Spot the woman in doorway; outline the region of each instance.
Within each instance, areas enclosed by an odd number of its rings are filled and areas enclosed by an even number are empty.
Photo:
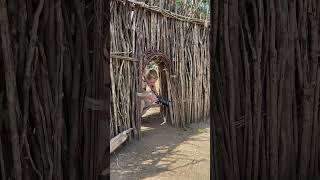
[[[149,70],[149,71],[144,79],[143,78],[144,84],[144,91],[147,91],[147,86],[149,87],[151,91],[146,92],[140,95],[142,99],[141,103],[142,111],[143,109],[142,116],[146,111],[146,110],[150,108],[151,107],[155,107],[160,106],[156,103],[158,100],[158,99],[155,93],[156,92],[156,88],[155,85],[158,79],[158,75],[156,70],[152,69],[153,70]]]

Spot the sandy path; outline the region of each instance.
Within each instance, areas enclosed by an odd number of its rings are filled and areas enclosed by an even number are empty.
[[[166,124],[162,125],[158,113],[158,109],[153,109],[148,112],[148,117],[143,121],[142,136],[142,141],[133,141],[120,148],[111,157],[111,179],[114,180],[176,180],[209,180],[210,178],[209,172],[210,162],[210,154],[209,150],[210,146],[210,134],[209,123],[194,124],[185,130],[173,128]]]

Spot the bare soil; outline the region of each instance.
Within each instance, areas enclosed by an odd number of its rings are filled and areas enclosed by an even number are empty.
[[[159,113],[159,108],[153,108],[148,111],[142,123],[142,139],[139,141],[133,140],[120,147],[116,152],[111,155],[111,179],[114,180],[193,180],[210,180],[210,130],[209,122],[194,124],[184,130],[171,127],[170,125],[166,124],[161,125],[162,122]]]

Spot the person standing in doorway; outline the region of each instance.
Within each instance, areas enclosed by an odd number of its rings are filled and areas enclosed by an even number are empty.
[[[141,104],[143,111],[142,115],[150,106],[157,106],[159,105],[155,103],[159,100],[158,99],[157,97],[154,93],[156,92],[156,87],[155,85],[158,79],[158,75],[156,70],[153,69],[149,70],[146,76],[143,80],[144,84],[144,88],[143,89],[147,92],[142,93],[145,95],[141,95],[142,100]],[[151,91],[147,91],[147,87],[150,88]]]

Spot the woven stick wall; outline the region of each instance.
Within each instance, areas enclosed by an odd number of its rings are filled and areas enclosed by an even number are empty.
[[[67,1],[57,0],[38,0],[34,1],[6,0],[0,0],[0,154],[0,180],[10,180],[94,180],[108,178],[105,170],[109,165],[109,134],[108,129],[110,116],[106,109],[110,109],[109,102],[110,83],[108,64],[110,45],[109,13],[110,9],[109,2],[104,0]]]
[[[209,112],[209,72],[208,35],[208,29],[206,26],[206,21],[200,19],[190,18],[172,13],[155,6],[150,6],[143,3],[134,3],[127,1],[121,1],[115,0],[111,2],[111,10],[112,14],[111,21],[111,70],[112,92],[112,103],[111,114],[112,120],[110,125],[112,137],[127,129],[139,127],[136,114],[137,110],[136,101],[137,103],[136,93],[139,88],[138,83],[139,61],[143,61],[143,56],[146,51],[150,49],[154,49],[159,50],[167,55],[172,61],[175,76],[173,79],[167,74],[168,98],[172,101],[172,105],[169,110],[171,115],[167,122],[176,127],[183,127],[190,123],[207,119]],[[163,8],[172,10],[172,6]]]

